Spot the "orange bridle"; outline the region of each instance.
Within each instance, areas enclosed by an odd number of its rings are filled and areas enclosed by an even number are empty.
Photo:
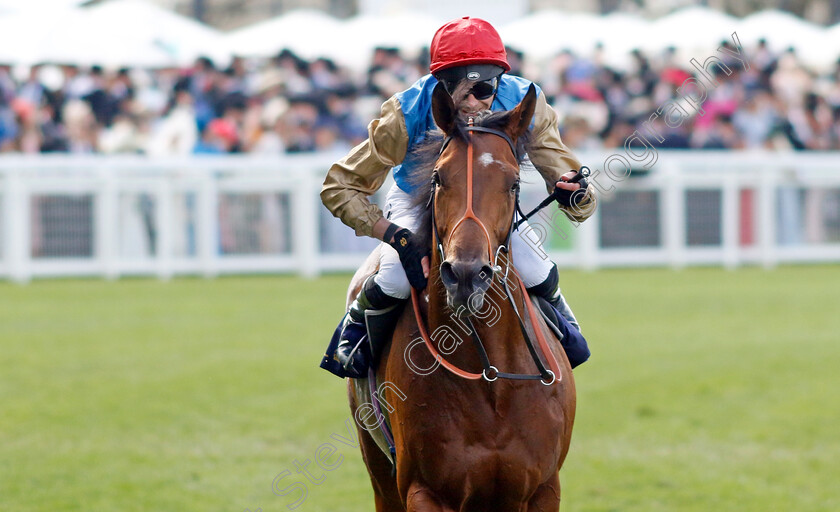
[[[487,242],[488,262],[495,270],[500,270],[492,251],[492,244],[488,230],[485,225],[475,213],[473,207],[473,190],[474,174],[473,167],[474,153],[472,139],[472,132],[478,132],[489,133],[502,138],[507,142],[516,160],[517,158],[517,151],[513,140],[505,133],[499,130],[474,125],[474,119],[470,116],[466,130],[469,136],[467,147],[467,184],[465,212],[449,233],[449,239],[453,236],[458,227],[466,220],[473,220],[481,229]],[[446,260],[443,246],[438,236],[434,210],[434,198],[436,194],[436,184],[433,185],[430,198],[432,209],[433,234],[435,238],[442,261]],[[441,155],[451,140],[449,136],[444,142],[440,150]],[[508,247],[513,230],[512,224],[504,247]]]
[[[451,239],[458,227],[467,220],[473,220],[481,229],[485,236],[488,252],[488,261],[493,263],[492,244],[490,238],[489,232],[484,224],[475,214],[473,207],[473,159],[474,153],[472,139],[472,133],[474,126],[474,121],[471,116],[468,120],[468,132],[470,138],[467,149],[467,179],[466,202],[466,208],[464,213],[460,220],[454,226],[449,234],[449,238]]]
[[[470,137],[467,148],[467,187],[465,212],[449,234],[450,239],[459,226],[466,220],[473,220],[482,229],[487,243],[489,261],[495,272],[501,270],[494,258],[489,232],[485,225],[475,213],[473,207],[473,152],[472,132],[476,131],[494,134],[503,138],[508,142],[516,159],[517,153],[514,143],[506,133],[493,129],[474,126],[473,118],[469,118],[467,129]],[[480,373],[469,372],[461,369],[444,359],[434,346],[424,324],[420,310],[417,290],[412,287],[411,292],[413,307],[420,332],[427,348],[435,359],[447,370],[460,377],[472,380],[484,379],[490,383],[500,377],[516,379],[524,377],[520,374],[512,374],[501,372],[484,358],[485,369]],[[523,301],[538,341],[541,350],[551,369],[544,372],[551,378],[542,377],[541,382],[547,386],[562,379],[561,369],[540,327],[537,313],[525,293]],[[445,260],[443,244],[439,241],[434,210],[435,206],[436,184],[434,182],[430,200],[432,223],[432,230],[440,252],[441,261]],[[504,280],[505,290],[519,320],[522,331],[527,343],[531,346],[514,300],[507,287],[507,273]],[[508,253],[507,272],[511,271],[512,263],[509,249],[515,216],[515,212],[504,248]],[[525,286],[518,274],[513,271],[519,287],[525,292]],[[441,155],[451,139],[447,137],[440,151]],[[543,368],[536,355],[532,353],[542,373]],[[473,338],[480,344],[473,326]],[[541,376],[524,376],[538,378]],[[483,347],[479,350],[483,352]]]

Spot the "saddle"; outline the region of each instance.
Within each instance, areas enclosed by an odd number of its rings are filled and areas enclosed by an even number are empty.
[[[396,451],[390,424],[389,411],[389,405],[382,406],[381,395],[382,389],[377,387],[376,372],[380,361],[380,357],[390,340],[405,303],[401,303],[382,310],[366,310],[365,315],[366,333],[361,341],[361,349],[370,351],[369,355],[372,362],[367,378],[357,379],[352,380],[353,390],[357,404],[371,404],[376,414],[376,420],[379,428],[371,429],[366,429],[377,445],[390,461],[395,471],[396,465]],[[342,378],[348,377],[335,355],[341,333],[342,319],[335,331],[320,366],[324,369]]]
[[[405,303],[380,310],[365,310],[366,333],[362,339],[360,349],[367,351],[374,370],[378,367],[380,356],[389,341]],[[341,329],[344,319],[342,318],[335,330],[321,362],[320,367],[342,378],[349,377],[340,364],[335,354],[340,340]]]

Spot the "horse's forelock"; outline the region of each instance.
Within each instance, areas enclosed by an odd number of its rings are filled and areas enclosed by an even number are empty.
[[[412,198],[411,207],[422,211],[417,234],[423,240],[431,241],[431,217],[429,208],[432,176],[446,136],[439,130],[433,130],[426,133],[423,141],[412,150],[411,156],[414,169],[408,180],[410,187],[415,191]],[[482,127],[504,131],[507,127],[510,117],[510,111],[495,112],[487,110],[478,114],[474,119],[474,125]],[[466,120],[459,117],[453,130],[448,136],[468,143],[469,137]],[[517,155],[520,165],[525,157],[530,131],[516,141]],[[469,91],[468,84],[461,84],[453,94],[453,98],[464,97],[465,91]]]

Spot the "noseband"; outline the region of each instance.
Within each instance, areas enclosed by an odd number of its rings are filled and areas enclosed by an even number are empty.
[[[517,184],[514,210],[505,243],[499,246],[494,257],[489,232],[484,224],[475,214],[473,207],[473,153],[472,132],[489,133],[503,138],[508,144],[517,162],[518,156],[514,142],[506,133],[491,128],[474,126],[474,118],[470,117],[466,129],[470,136],[467,148],[467,192],[465,212],[449,234],[450,239],[459,226],[467,220],[472,220],[481,228],[487,243],[489,260],[494,275],[501,270],[498,259],[501,252],[508,253],[504,276],[501,280],[502,286],[516,316],[523,336],[531,356],[539,371],[538,375],[501,372],[490,363],[488,355],[470,317],[465,318],[471,329],[470,333],[484,369],[481,373],[467,372],[450,363],[440,355],[433,345],[424,324],[420,310],[417,290],[412,287],[411,294],[415,315],[421,335],[429,351],[442,366],[457,376],[467,379],[476,380],[482,378],[490,383],[500,378],[519,380],[538,380],[545,385],[550,385],[561,380],[562,376],[559,365],[539,326],[538,316],[528,298],[521,278],[514,272],[517,281],[523,292],[523,302],[527,311],[543,354],[551,368],[547,368],[538,355],[509,287],[508,280],[512,264],[509,249],[517,211],[519,211],[519,189]],[[441,262],[445,261],[444,247],[439,237],[435,219],[435,199],[439,180],[436,170],[433,175],[429,202],[427,206],[431,208],[432,226],[433,237],[441,256]],[[453,137],[449,135],[444,141],[439,154],[443,152]]]

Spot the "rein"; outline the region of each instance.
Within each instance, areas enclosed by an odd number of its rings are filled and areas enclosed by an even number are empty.
[[[543,333],[539,328],[538,317],[531,302],[527,298],[524,284],[514,269],[514,275],[523,292],[523,301],[543,355],[548,362],[551,369],[546,368],[538,354],[508,285],[512,262],[507,258],[504,277],[500,282],[513,309],[530,354],[540,373],[536,375],[500,372],[491,362],[471,318],[467,316],[467,321],[471,330],[470,334],[483,366],[482,373],[468,372],[449,362],[441,356],[434,346],[424,324],[420,310],[418,292],[412,286],[411,293],[413,306],[419,330],[427,348],[435,359],[447,370],[460,377],[472,380],[483,379],[490,383],[500,378],[516,380],[539,380],[543,384],[548,386],[562,379],[560,368]],[[450,238],[459,226],[468,219],[474,221],[482,230],[488,245],[488,254],[494,276],[503,269],[499,264],[499,255],[502,251],[509,254],[510,242],[513,232],[519,224],[516,220],[516,213],[520,212],[518,187],[516,193],[515,206],[505,244],[500,246],[494,256],[488,230],[484,224],[475,214],[473,208],[473,153],[472,132],[489,133],[503,138],[509,145],[516,159],[518,155],[514,143],[506,133],[490,128],[473,126],[473,118],[469,118],[466,130],[469,134],[467,153],[467,204],[464,214],[449,234]],[[441,261],[446,261],[443,245],[439,237],[435,217],[435,200],[438,183],[436,173],[432,180],[429,205],[431,209],[433,237],[441,256]],[[440,150],[441,155],[451,140],[451,136],[446,138]],[[537,210],[528,214],[533,215]]]
[[[525,215],[521,210],[518,201],[516,205],[520,215],[520,219],[514,223],[513,228],[515,230],[523,223],[536,214],[536,213],[550,204],[556,199],[555,193],[552,193],[531,211]],[[591,173],[589,168],[586,166],[582,166],[575,177],[569,180],[567,183],[573,183],[581,181],[581,180],[589,177]]]

